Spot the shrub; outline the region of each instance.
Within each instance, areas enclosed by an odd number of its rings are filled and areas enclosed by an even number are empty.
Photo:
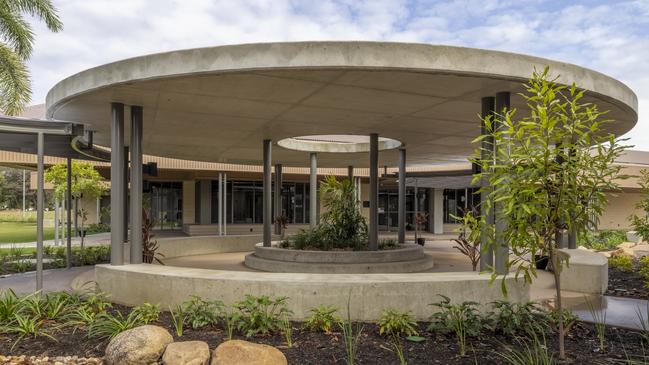
[[[504,300],[500,300],[492,303],[495,310],[487,314],[488,321],[490,326],[495,332],[499,332],[507,336],[512,336],[522,334],[541,334],[546,332],[549,328],[549,319],[547,315],[535,302],[519,303],[512,303]]]
[[[0,293],[0,323],[7,323],[13,319],[17,314],[23,310],[23,298],[19,297],[15,293],[12,289],[9,289]]]
[[[217,300],[213,301],[207,301],[195,295],[183,303],[183,311],[186,323],[188,323],[194,329],[204,327],[210,325],[216,325],[218,322],[220,314],[225,306],[222,302]]]
[[[149,303],[144,303],[141,305],[137,306],[132,309],[131,314],[138,316],[143,323],[146,324],[157,321],[160,315],[160,306]]]
[[[466,343],[467,337],[474,337],[478,335],[482,328],[482,321],[478,314],[477,306],[477,302],[466,301],[460,304],[451,304],[448,296],[439,295],[443,298],[441,302],[430,304],[441,309],[436,313],[431,316],[431,323],[428,328],[429,331],[433,331],[445,333],[454,333],[457,339],[460,352],[460,356],[464,356],[466,352]]]
[[[412,312],[402,312],[392,309],[384,310],[379,321],[379,332],[381,335],[398,336],[396,337],[405,336],[415,336],[419,334],[416,329],[417,325],[411,313]]]
[[[88,337],[94,337],[104,339],[111,339],[120,333],[129,329],[131,329],[144,324],[138,313],[132,312],[126,317],[120,312],[116,311],[114,315],[108,312],[102,312],[97,315],[94,322],[89,326],[88,333]]]
[[[584,246],[598,251],[611,250],[617,248],[617,246],[626,241],[626,231],[620,230],[606,230],[597,232],[585,231],[582,237]]]
[[[25,337],[29,336],[35,338],[39,336],[43,336],[55,341],[57,340],[44,328],[45,322],[44,320],[31,316],[18,313],[10,323],[2,328],[4,332],[17,335],[17,337],[11,349],[12,349]]]
[[[649,256],[646,256],[639,259],[639,273],[643,278],[644,280],[649,281]]]
[[[94,234],[106,232],[110,232],[111,228],[110,225],[102,223],[97,223],[99,224],[91,224],[86,227],[85,228],[86,234]]]
[[[633,271],[633,261],[631,257],[626,255],[617,255],[609,258],[608,263],[610,268],[615,268],[627,272]]]
[[[479,212],[475,209],[465,211],[463,217],[453,217],[461,220],[461,224],[459,237],[453,240],[457,245],[452,247],[459,251],[469,259],[471,263],[473,271],[476,271],[481,257],[481,253],[480,249],[481,245],[481,231],[480,227]]]
[[[311,314],[307,319],[305,325],[309,329],[319,331],[327,333],[330,333],[334,325],[341,322],[341,318],[336,315],[337,309],[331,306],[319,306],[310,310]]]
[[[381,239],[379,242],[379,248],[380,250],[393,249],[397,247],[398,245],[397,241],[394,239]]]
[[[246,337],[250,337],[259,334],[267,334],[276,332],[282,328],[281,323],[282,319],[291,315],[293,313],[286,307],[287,297],[272,298],[268,296],[258,296],[246,295],[245,299],[235,304],[235,308],[239,311],[236,320],[238,329],[243,332]]]

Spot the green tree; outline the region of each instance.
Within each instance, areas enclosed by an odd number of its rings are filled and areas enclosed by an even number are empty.
[[[102,176],[96,171],[92,165],[86,162],[81,162],[73,161],[72,164],[71,192],[72,198],[78,202],[82,197],[91,199],[95,199],[102,196],[106,189]],[[67,168],[66,164],[58,164],[52,166],[45,171],[45,180],[54,186],[54,196],[59,199],[64,199],[67,186]],[[81,208],[81,212],[74,213],[81,218],[81,230],[83,231],[83,227],[87,218],[87,211]],[[84,235],[82,234],[81,246],[83,247],[83,243]]]
[[[33,52],[34,32],[31,26],[25,19],[25,15],[34,17],[44,22],[50,31],[57,32],[62,29],[62,24],[53,5],[50,0],[0,0],[0,34],[3,39],[0,43],[0,112],[9,115],[18,115],[29,101],[31,96],[29,73],[25,64]]]
[[[0,208],[5,209],[22,209],[22,170],[11,168],[0,168]],[[26,194],[26,204],[27,208],[35,205],[35,191],[29,190],[30,173],[26,173],[26,180],[27,189]]]
[[[640,216],[634,213],[629,218],[631,221],[631,225],[639,236],[646,242],[649,242],[649,170],[642,169],[639,183],[643,197],[635,206],[637,210],[641,210],[644,214]]]
[[[486,157],[481,156],[480,148],[471,160],[479,164],[482,172],[474,175],[474,182],[485,180],[490,187],[486,190],[490,199],[483,203],[486,210],[492,209],[494,201],[497,205],[496,221],[506,224],[501,235],[496,239],[493,226],[485,227],[485,218],[481,216],[481,224],[489,236],[487,246],[508,245],[511,253],[506,263],[507,271],[513,270],[517,279],[522,276],[528,284],[536,277],[534,253],[544,252],[549,256],[556,289],[556,308],[558,313],[563,313],[560,280],[562,265],[567,258],[558,251],[557,233],[568,227],[584,233],[594,217],[599,217],[607,201],[605,191],[617,190],[616,178],[620,178],[620,166],[613,164],[625,147],[615,136],[606,132],[603,126],[610,121],[604,118],[605,112],[599,111],[597,106],[583,101],[584,92],[575,85],[568,87],[557,83],[558,78],[551,78],[547,68],[542,72],[535,71],[526,85],[526,92],[521,94],[529,108],[519,118],[515,109],[495,111],[495,117],[487,116],[484,120],[488,135],[494,139],[495,151],[487,147]],[[563,316],[559,314],[559,357],[565,359]],[[480,142],[487,137],[481,136],[475,142]],[[504,279],[501,286],[506,294]],[[497,279],[494,271],[492,279]]]

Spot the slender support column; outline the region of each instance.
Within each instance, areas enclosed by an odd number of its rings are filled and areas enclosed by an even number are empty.
[[[370,167],[369,165],[370,179],[369,196],[370,206],[369,233],[368,231],[369,245],[369,250],[378,250],[378,134],[372,133],[370,136]]]
[[[282,164],[275,164],[275,170],[274,193],[274,222],[278,217],[283,216],[282,205]],[[276,222],[275,225],[275,235],[281,235],[282,226]]]
[[[96,218],[97,224],[101,224],[101,199],[102,198],[98,197],[96,199]]]
[[[507,220],[503,213],[503,207],[502,203],[495,203],[495,220],[496,242],[495,256],[494,260],[496,272],[499,274],[507,274],[507,264],[509,252],[509,249],[503,233],[507,226]],[[510,108],[510,92],[500,92],[496,94],[495,107],[496,113],[502,114],[504,110]],[[496,123],[496,128],[503,128],[502,123]],[[496,159],[502,158],[502,154],[497,152]],[[496,152],[500,147],[501,146],[496,146]]]
[[[481,250],[480,271],[490,270],[494,265],[493,258],[493,245],[491,244],[490,229],[483,228],[480,239],[481,241]],[[481,182],[481,192],[480,197],[481,201],[480,212],[485,218],[486,225],[491,227],[494,223],[494,217],[493,204],[488,210],[486,206],[490,191],[489,182],[484,179]],[[481,158],[485,160],[493,156],[493,138],[487,137],[481,142]],[[482,100],[482,112],[481,116],[484,118],[493,114],[495,106],[495,97],[484,97]],[[484,135],[488,133],[484,120],[481,123],[481,134]]]
[[[40,131],[37,135],[37,231],[36,236],[37,246],[36,269],[37,273],[36,278],[36,290],[39,291],[43,289],[43,234],[44,212],[44,134]]]
[[[348,175],[347,177],[351,184],[352,182],[353,184],[354,173],[354,169],[352,165],[348,166]]]
[[[310,227],[313,228],[317,225],[317,203],[318,205],[317,196],[317,157],[316,153],[310,153],[310,188],[309,195],[310,199],[309,212],[309,217]]]
[[[228,214],[227,195],[227,174],[223,172],[223,234],[227,236],[227,217],[229,213]]]
[[[71,218],[72,200],[71,192],[72,180],[72,162],[71,158],[67,158],[67,175],[66,177],[67,181],[65,202],[66,210],[66,268],[71,268],[72,255],[71,251],[72,228],[71,224],[72,220]]]
[[[271,188],[271,140],[263,140],[263,159],[264,163],[263,168],[263,247],[271,247],[271,221],[272,211]]]
[[[111,265],[123,265],[124,254],[123,250],[124,232],[125,231],[123,214],[125,210],[123,197],[125,189],[124,182],[124,163],[125,159],[124,154],[124,105],[120,103],[111,103],[112,118],[111,125]]]
[[[26,171],[24,170],[22,170],[22,209],[23,215],[25,214],[26,210]]]
[[[223,222],[224,218],[223,213],[223,173],[219,173],[218,176],[218,200],[217,198],[218,204],[218,218],[219,236],[223,236]]]
[[[54,224],[55,228],[54,235],[54,245],[57,246],[59,245],[59,202],[58,197],[55,197],[54,212]]]
[[[129,174],[129,147],[125,145],[124,150],[124,159],[123,166],[124,170],[123,174],[124,182],[124,186],[122,195],[123,205],[123,214],[124,234],[123,241],[125,242],[129,241],[129,206],[128,202]]]
[[[443,207],[444,197],[444,189],[440,188],[435,188],[433,195],[433,234],[444,234],[444,215]]]
[[[143,223],[142,205],[143,199],[143,169],[142,171],[143,161],[142,141],[143,133],[143,110],[141,106],[131,106],[131,140],[130,144],[131,152],[130,201],[131,239],[130,252],[130,263],[135,264],[142,263],[143,237],[142,227]]]
[[[398,243],[405,243],[406,208],[405,206],[406,194],[406,150],[403,148],[399,150],[399,159],[398,182]]]
[[[568,237],[568,248],[571,249],[576,249],[577,247],[577,240],[578,236],[577,232],[577,228],[574,224],[569,228]],[[571,164],[575,153],[575,149],[570,149],[569,154],[570,160],[571,158]],[[573,214],[573,212],[570,213]]]

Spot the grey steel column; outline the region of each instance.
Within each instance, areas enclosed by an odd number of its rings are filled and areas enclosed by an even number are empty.
[[[348,166],[348,179],[353,185],[354,171],[353,166]]]
[[[283,215],[282,208],[282,164],[275,164],[275,170],[274,193],[274,221],[279,217]],[[279,223],[275,223],[275,234],[280,236],[282,227]]]
[[[223,235],[223,180],[223,173],[219,173],[218,176],[218,215],[219,237]]]
[[[55,234],[54,238],[54,242],[55,246],[59,246],[59,204],[58,197],[55,196],[54,213],[54,223],[55,229],[54,234]]]
[[[111,127],[111,265],[123,265],[123,244],[125,231],[123,215],[125,210],[123,197],[125,189],[124,182],[124,163],[125,159],[124,154],[124,105],[120,103],[111,103],[111,112],[112,116]]]
[[[37,273],[36,280],[36,290],[39,291],[43,289],[43,234],[44,212],[44,134],[40,131],[37,135],[37,229],[36,236],[37,246],[36,269]]]
[[[378,134],[372,133],[370,136],[370,167],[369,165],[370,179],[369,196],[370,206],[369,233],[368,231],[369,245],[369,250],[378,250]]]
[[[490,239],[487,228],[482,230],[480,239],[481,243],[481,250],[480,271],[490,270],[493,266],[493,246],[489,243]],[[492,226],[494,222],[493,204],[488,211],[484,206],[489,198],[490,191],[489,182],[484,179],[481,182],[482,190],[480,196],[481,201],[480,214],[485,216],[486,226]],[[495,97],[482,97],[482,110],[481,115],[483,119],[493,114],[495,106]],[[481,159],[485,160],[493,156],[493,137],[487,137],[482,140],[481,145]],[[481,123],[481,135],[487,134],[486,126],[483,120]]]
[[[405,211],[406,181],[406,151],[403,147],[399,151],[399,159],[398,182],[398,243],[405,243],[405,235],[406,215]]]
[[[71,216],[72,202],[71,188],[72,184],[72,162],[71,158],[67,158],[67,177],[66,175],[67,183],[65,201],[67,218],[66,216],[66,268],[71,268],[72,255],[71,253],[72,247],[71,243],[72,235],[72,220]]]
[[[576,225],[572,224],[568,232],[568,248],[571,249],[576,249],[577,247],[577,237],[578,237]],[[571,148],[569,151],[569,157],[572,159],[575,153],[575,150]]]
[[[143,196],[143,169],[142,171],[143,161],[142,141],[143,133],[143,110],[141,106],[131,106],[131,143],[130,141],[131,155],[130,214],[131,228],[130,263],[135,264],[142,264],[143,234],[142,230],[143,222],[142,206]]]
[[[496,272],[499,274],[507,274],[507,265],[509,250],[503,233],[507,226],[506,218],[502,212],[504,208],[502,203],[495,203],[495,226],[496,234],[495,265]],[[495,112],[502,116],[503,111],[510,108],[510,92],[500,92],[496,94],[495,107]],[[496,129],[504,128],[502,123],[496,123]],[[496,159],[501,159],[502,155],[497,152]],[[496,151],[501,147],[496,146]]]
[[[310,194],[309,192],[310,202],[309,211],[310,227],[313,228],[317,225],[317,203],[318,205],[317,196],[317,157],[316,153],[310,153]]]
[[[263,140],[263,162],[264,160],[263,169],[263,247],[271,247],[271,219],[272,211],[271,188],[271,140]]]
[[[227,218],[228,212],[227,207],[227,174],[223,172],[223,218],[223,234],[227,236]]]
[[[129,147],[125,145],[124,150],[124,162],[123,166],[124,170],[123,174],[124,180],[124,186],[122,195],[123,205],[124,210],[123,211],[124,233],[123,242],[127,242],[129,239],[129,217],[128,210],[129,212],[128,198],[129,176]]]

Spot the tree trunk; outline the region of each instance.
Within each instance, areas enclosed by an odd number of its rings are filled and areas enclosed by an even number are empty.
[[[559,356],[560,360],[565,360],[565,337],[564,328],[563,309],[561,295],[560,273],[561,269],[558,254],[556,250],[550,245],[549,251],[550,257],[553,267],[553,274],[555,283],[556,295],[556,308],[558,319],[559,349]]]

